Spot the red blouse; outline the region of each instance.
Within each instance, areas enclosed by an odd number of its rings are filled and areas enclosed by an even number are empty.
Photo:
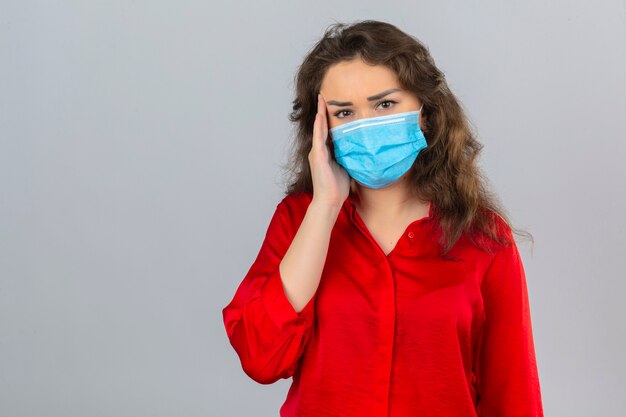
[[[270,384],[281,378],[293,378],[286,400],[280,409],[280,416],[318,417],[428,417],[533,417],[544,416],[532,334],[530,310],[524,268],[516,244],[496,246],[493,252],[481,250],[463,235],[444,259],[438,254],[437,240],[440,233],[432,203],[428,216],[410,223],[392,251],[386,256],[365,226],[350,198],[346,199],[331,233],[328,252],[318,290],[301,312],[297,313],[285,295],[278,267],[302,221],[312,197],[309,192],[286,196],[277,206],[257,257],[230,302],[223,310],[225,330],[247,376],[262,384]],[[496,215],[501,232],[512,240],[511,230],[500,217]]]

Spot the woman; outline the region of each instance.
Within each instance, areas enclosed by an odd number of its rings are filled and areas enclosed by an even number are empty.
[[[470,416],[493,417],[543,415],[524,268],[506,214],[488,188],[475,162],[482,146],[477,142],[461,107],[424,45],[389,23],[364,21],[349,25],[334,23],[307,55],[297,75],[297,89],[291,119],[299,127],[292,162],[293,179],[272,218],[258,256],[223,313],[226,331],[247,375],[263,385],[294,377],[286,399],[280,410],[280,416]]]

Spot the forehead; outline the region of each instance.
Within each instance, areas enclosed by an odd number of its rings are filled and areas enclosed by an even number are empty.
[[[390,88],[400,88],[399,81],[394,71],[386,66],[380,65],[370,65],[357,58],[350,61],[343,61],[332,65],[327,71],[322,81],[320,90],[325,99],[336,99],[340,100],[355,97],[367,97]]]

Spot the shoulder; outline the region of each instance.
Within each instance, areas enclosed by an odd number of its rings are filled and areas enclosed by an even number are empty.
[[[287,215],[291,219],[300,222],[304,216],[313,197],[311,193],[302,191],[300,192],[285,195],[277,205],[277,211],[282,212]]]
[[[278,204],[289,208],[296,209],[304,207],[306,209],[312,200],[313,196],[312,193],[301,191],[299,192],[285,195],[282,199]]]
[[[478,245],[480,247],[491,253],[500,251],[505,248],[515,244],[512,229],[509,223],[495,211],[484,208],[484,218],[487,223],[483,226],[486,228],[475,229],[474,240]],[[488,233],[487,228],[490,232]]]
[[[496,213],[492,212],[491,213],[494,229],[498,240],[490,239],[493,250],[491,254],[491,265],[500,265],[495,267],[496,271],[506,266],[508,268],[514,266],[521,262],[519,253],[515,239],[513,235],[512,229],[507,221]]]
[[[488,215],[491,217],[497,236],[501,239],[509,241],[513,238],[512,230],[509,224],[506,220],[497,213],[493,211],[488,211]]]

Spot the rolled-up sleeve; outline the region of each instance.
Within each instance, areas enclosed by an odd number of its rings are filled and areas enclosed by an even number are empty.
[[[476,376],[476,386],[478,394],[477,409],[479,417],[543,417],[541,393],[534,347],[529,300],[525,272],[521,257],[511,232],[507,228],[507,234],[512,243],[502,247],[495,253],[491,263],[486,272],[481,285],[485,316],[484,324],[479,342]]]
[[[301,311],[297,312],[286,296],[280,272],[279,265],[290,245],[302,220],[289,209],[284,198],[277,206],[269,225],[258,255],[244,278],[239,285],[232,300],[222,311],[225,328],[231,344],[239,357],[244,372],[255,381],[264,384],[270,384],[281,378],[288,378],[293,375],[310,337],[314,321],[314,295]]]

